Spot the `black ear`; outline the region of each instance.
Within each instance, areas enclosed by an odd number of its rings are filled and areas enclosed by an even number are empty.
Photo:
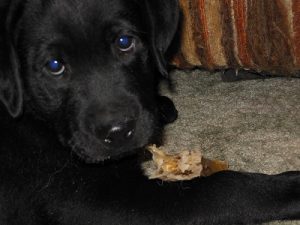
[[[12,38],[9,37],[8,31],[8,27],[6,21],[5,14],[2,9],[0,4],[0,14],[1,12],[0,19],[0,103],[2,102],[12,117],[17,117],[22,113],[23,99],[23,94],[22,85],[19,72],[19,67],[18,58],[12,43]]]
[[[163,76],[168,77],[167,64],[165,57],[166,52],[172,41],[174,37],[177,30],[179,17],[179,5],[177,0],[144,0],[149,20],[148,24],[151,30],[151,35],[150,39],[155,62],[157,64],[159,71]]]

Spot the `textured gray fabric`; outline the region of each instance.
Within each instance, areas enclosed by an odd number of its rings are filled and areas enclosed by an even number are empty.
[[[224,160],[228,161],[231,169],[241,171],[261,172],[271,174],[282,172],[288,170],[300,170],[300,79],[278,78],[237,82],[233,83],[225,83],[221,81],[220,74],[197,70],[188,72],[180,71],[174,71],[172,75],[175,86],[175,92],[171,94],[166,85],[162,85],[162,93],[172,98],[179,112],[179,117],[177,121],[166,128],[165,137],[165,147],[170,151],[180,151],[186,149],[200,149],[206,157]],[[293,225],[300,225],[300,221],[280,223],[280,224]]]

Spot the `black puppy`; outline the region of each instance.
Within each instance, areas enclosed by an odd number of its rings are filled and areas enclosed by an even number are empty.
[[[136,158],[130,156],[118,161],[114,160],[154,142],[161,133],[162,124],[174,121],[177,114],[173,104],[167,97],[159,97],[157,87],[160,76],[167,76],[165,55],[176,30],[179,11],[177,1],[171,0],[1,0],[0,6],[0,99],[2,104],[0,108],[0,177],[0,224],[7,225],[19,224],[34,225],[48,224],[55,225],[96,225],[193,224],[240,224],[260,222],[278,219],[300,219],[300,172],[291,172],[274,176],[231,172],[223,172],[210,177],[181,183],[162,183],[147,180],[141,173]],[[87,164],[87,162],[102,162],[97,164]]]

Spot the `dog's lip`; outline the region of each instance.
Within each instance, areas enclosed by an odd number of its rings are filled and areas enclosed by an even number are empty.
[[[85,155],[85,157],[84,161],[87,163],[94,164],[101,163],[109,161],[118,161],[129,156],[138,154],[138,150],[142,148],[136,148],[130,151],[127,151],[116,155],[102,156],[99,158],[95,158]]]
[[[86,163],[95,164],[93,163],[98,163],[110,160],[111,156],[105,156],[97,157],[89,155],[85,149],[84,148],[76,147],[74,148],[73,146],[72,150],[79,158],[81,160],[85,162]]]

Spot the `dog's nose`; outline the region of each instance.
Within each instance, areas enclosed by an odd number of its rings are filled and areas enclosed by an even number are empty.
[[[123,123],[117,123],[106,128],[102,128],[98,129],[97,130],[98,137],[107,145],[116,146],[121,146],[127,143],[131,140],[134,135],[135,127],[135,121],[131,120],[132,121],[121,122]]]

